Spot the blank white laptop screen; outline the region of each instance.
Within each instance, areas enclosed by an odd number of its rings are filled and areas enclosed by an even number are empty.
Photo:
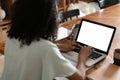
[[[82,44],[88,45],[94,48],[101,50],[105,52],[107,52],[110,45],[111,41],[113,37],[114,31],[115,33],[115,28],[113,27],[109,27],[105,25],[100,25],[102,24],[92,22],[90,21],[91,22],[84,20],[82,20],[80,27],[79,34],[78,32],[77,38],[77,42],[84,43]]]

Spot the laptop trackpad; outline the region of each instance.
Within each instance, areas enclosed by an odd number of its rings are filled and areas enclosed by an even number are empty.
[[[94,52],[89,56],[88,55],[87,61],[86,59],[85,65],[88,67],[92,66],[106,57],[106,55],[102,53],[102,54]]]

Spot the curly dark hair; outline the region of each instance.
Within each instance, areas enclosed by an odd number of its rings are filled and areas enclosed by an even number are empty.
[[[57,26],[57,11],[56,6],[57,0],[17,0],[15,3],[15,5],[13,11],[13,16],[11,28],[8,33],[8,37],[10,38],[14,38],[19,40],[23,46],[23,44],[28,45],[29,45],[34,41],[38,41],[42,38],[47,40],[51,40],[51,41],[55,39],[56,38]]]

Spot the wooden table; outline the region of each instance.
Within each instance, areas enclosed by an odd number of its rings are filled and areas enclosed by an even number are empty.
[[[93,72],[91,74],[87,75],[88,80],[120,80],[120,67],[117,66],[113,64],[105,64],[107,65],[103,65]]]
[[[83,18],[94,21],[109,25],[113,26],[117,28],[112,44],[109,52],[109,56],[108,57],[110,58],[106,58],[102,63],[98,64],[89,72],[88,71],[89,75],[88,73],[88,79],[93,80],[112,80],[110,79],[115,80],[120,80],[120,68],[118,65],[117,67],[111,63],[113,63],[113,58],[112,60],[114,49],[119,48],[120,48],[120,4],[116,4],[116,5],[102,9],[101,10],[91,14],[85,16],[81,18],[76,19],[72,21],[70,21],[60,24],[62,26],[67,27],[69,25],[75,24],[81,22],[79,21]],[[109,78],[110,76],[108,78],[100,74],[106,74],[112,75],[113,73],[114,77],[113,75],[111,79]],[[116,67],[118,70],[119,71],[115,71],[112,73],[113,70],[115,70]],[[108,68],[110,71],[107,72],[106,69]],[[99,74],[97,74],[98,72]]]

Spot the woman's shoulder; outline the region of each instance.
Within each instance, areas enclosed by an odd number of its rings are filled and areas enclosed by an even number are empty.
[[[38,42],[42,45],[47,46],[56,46],[56,44],[48,40],[42,39]]]

